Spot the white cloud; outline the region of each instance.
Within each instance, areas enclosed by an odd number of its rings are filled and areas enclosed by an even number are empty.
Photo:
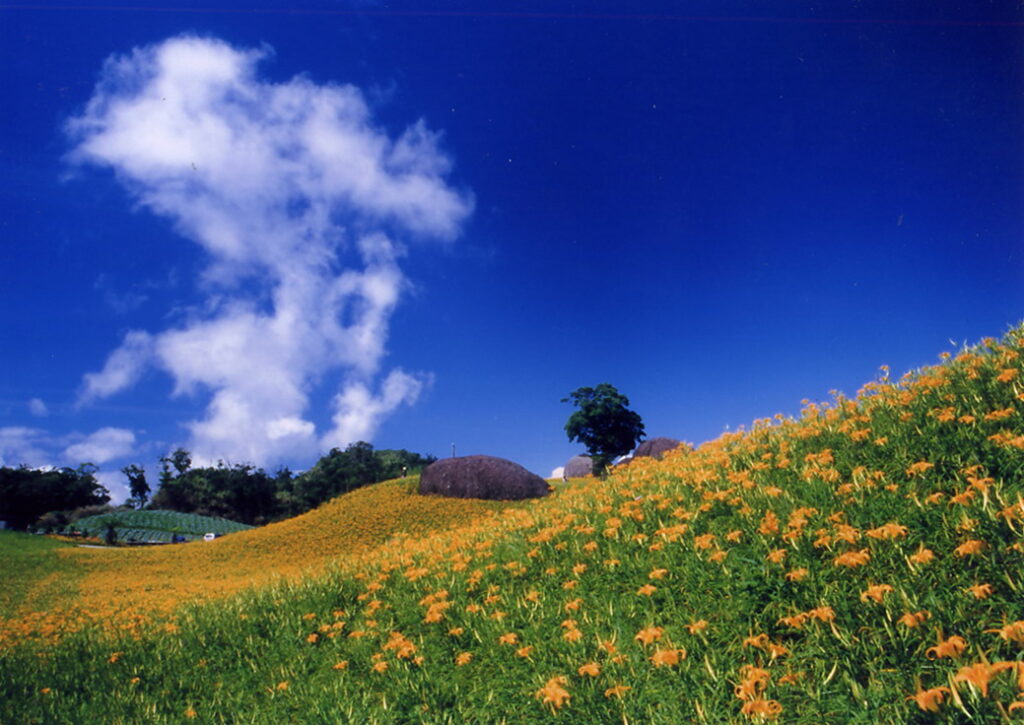
[[[552,470],[548,478],[551,479],[562,479],[564,476],[564,466],[559,466]]]
[[[124,503],[131,495],[130,488],[123,473],[112,471],[98,471],[94,475],[98,482],[109,492],[111,499],[109,503],[112,505],[119,505]]]
[[[44,402],[38,398],[33,398],[28,401],[28,407],[30,414],[36,417],[46,417],[48,414],[48,408]]]
[[[358,440],[371,440],[381,419],[400,405],[415,403],[428,380],[412,376],[400,370],[394,370],[385,379],[378,394],[374,395],[367,385],[358,381],[349,384],[334,399],[335,413],[333,417],[334,428],[323,437],[321,444],[324,448],[342,448]]]
[[[395,140],[374,124],[362,93],[354,86],[319,85],[301,76],[280,84],[259,80],[255,67],[270,51],[234,48],[217,40],[182,36],[108,60],[98,87],[83,114],[68,126],[77,143],[72,161],[110,167],[145,207],[172,220],[179,231],[205,249],[209,262],[202,280],[208,304],[181,326],[158,333],[130,332],[99,372],[85,375],[81,403],[115,394],[134,385],[148,366],[157,366],[173,376],[176,394],[210,394],[205,419],[189,422],[190,446],[198,463],[224,459],[265,463],[286,456],[311,455],[322,442],[367,438],[393,409],[415,401],[425,381],[400,370],[390,371],[372,394],[386,349],[390,317],[408,283],[397,263],[403,252],[384,230],[451,239],[473,207],[470,195],[453,190],[444,179],[451,162],[438,148],[439,136],[419,120]],[[314,424],[307,419],[311,391],[326,373],[344,374],[335,402],[334,428],[318,439]]]
[[[52,458],[47,449],[49,441],[47,433],[39,429],[24,427],[1,427],[0,432],[0,466],[11,467],[16,467],[23,464],[30,467],[38,467],[51,463]]]
[[[73,465],[88,462],[99,465],[109,461],[129,455],[133,452],[135,443],[135,434],[130,430],[110,427],[106,427],[98,430],[78,442],[68,446],[63,453],[63,457]]]
[[[77,400],[79,404],[85,404],[99,398],[107,397],[130,387],[138,381],[152,357],[152,339],[145,331],[130,331],[125,337],[121,345],[108,358],[102,370],[97,373],[89,373],[84,376],[82,389]]]

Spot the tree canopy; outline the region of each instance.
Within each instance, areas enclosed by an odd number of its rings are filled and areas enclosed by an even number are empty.
[[[252,525],[258,525],[303,513],[337,496],[364,485],[418,472],[435,458],[401,450],[375,450],[371,444],[359,441],[342,450],[335,448],[321,458],[308,470],[296,476],[285,467],[272,474],[250,464],[227,464],[220,462],[215,466],[192,468],[190,452],[179,448],[161,460],[160,487],[151,499],[150,508],[221,517]]]
[[[644,427],[641,417],[635,412],[628,409],[629,400],[611,384],[602,383],[594,387],[580,387],[561,402],[571,402],[579,409],[573,412],[565,426],[569,439],[583,444],[594,463],[595,473],[603,474],[613,459],[631,451],[644,436]]]
[[[50,511],[66,510],[107,503],[110,499],[109,493],[95,478],[96,466],[86,463],[74,469],[68,468],[45,470],[31,469],[24,466],[17,468],[0,467],[0,520],[5,521],[10,528],[25,529],[31,525],[43,514]]]

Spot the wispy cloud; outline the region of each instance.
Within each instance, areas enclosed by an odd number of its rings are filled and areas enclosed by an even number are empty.
[[[49,437],[46,431],[28,427],[17,426],[0,428],[0,466],[16,467],[23,464],[32,467],[46,465],[52,463],[52,457],[48,450]]]
[[[45,417],[48,415],[49,411],[44,401],[38,398],[33,398],[28,401],[28,409],[31,415],[35,417]]]
[[[380,421],[398,406],[415,402],[427,378],[400,371],[381,372],[391,314],[408,282],[397,263],[404,253],[393,234],[453,238],[473,206],[471,196],[453,189],[445,180],[451,161],[438,148],[439,137],[420,120],[395,139],[375,124],[361,91],[353,86],[314,83],[301,77],[277,84],[259,80],[256,67],[270,49],[237,49],[219,40],[182,36],[108,60],[95,93],[83,114],[68,125],[76,145],[70,157],[74,163],[107,166],[144,206],[173,221],[178,231],[203,247],[209,260],[200,284],[206,303],[181,326],[159,332],[131,331],[99,372],[85,375],[81,404],[116,394],[134,385],[148,367],[157,366],[173,376],[176,394],[210,394],[206,417],[188,424],[196,460],[232,459],[262,463],[372,436]],[[307,417],[311,391],[326,373],[341,370],[344,378],[334,399],[334,428],[319,435]]]

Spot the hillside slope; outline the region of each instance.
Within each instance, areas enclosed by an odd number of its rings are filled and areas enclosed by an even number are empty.
[[[539,504],[437,536],[402,540],[347,559],[343,570],[193,609],[165,631],[112,640],[86,633],[70,637],[42,659],[29,652],[9,652],[0,663],[0,715],[4,721],[475,722],[758,722],[815,723],[1010,722],[1024,718],[1024,600],[1021,573],[1024,556],[1024,376],[1021,356],[1024,329],[1017,327],[1000,342],[990,340],[894,382],[884,378],[867,385],[856,398],[807,405],[799,420],[767,419],[691,451],[682,447],[659,462],[640,458],[602,482],[579,483]]]
[[[74,572],[75,584],[62,599],[54,600],[51,590],[32,586],[21,603],[19,615],[0,622],[0,648],[30,637],[51,641],[60,634],[95,622],[118,629],[134,630],[154,620],[162,620],[184,603],[218,598],[279,579],[293,579],[318,572],[342,558],[374,549],[398,534],[420,536],[469,523],[512,505],[499,502],[470,501],[418,496],[412,478],[377,484],[352,491],[296,518],[240,532],[209,542],[200,541],[163,547],[102,549],[61,548],[62,570]]]

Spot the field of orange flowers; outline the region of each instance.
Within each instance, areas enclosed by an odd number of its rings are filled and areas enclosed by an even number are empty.
[[[396,535],[426,535],[486,517],[510,505],[503,503],[420,497],[415,492],[415,481],[408,479],[359,489],[293,519],[206,542],[154,548],[62,548],[51,553],[63,559],[55,568],[61,577],[73,579],[73,584],[55,595],[50,579],[43,578],[29,586],[15,615],[0,620],[0,650],[27,639],[39,639],[52,644],[62,634],[94,623],[109,629],[135,631],[151,623],[165,623],[182,604],[220,598],[248,588],[319,573],[339,559],[379,547]]]
[[[430,535],[407,535],[336,559],[337,567],[313,577],[297,577],[182,611],[166,625],[112,634],[90,626],[41,652],[32,644],[0,654],[0,720],[7,722],[583,722],[990,723],[1024,721],[1024,481],[1024,363],[1021,358],[1024,327],[1013,328],[1002,340],[988,340],[894,381],[885,372],[850,399],[837,394],[828,403],[806,403],[800,419],[768,418],[693,450],[683,446],[660,461],[641,459],[616,470],[607,481],[582,480],[544,500]]]

